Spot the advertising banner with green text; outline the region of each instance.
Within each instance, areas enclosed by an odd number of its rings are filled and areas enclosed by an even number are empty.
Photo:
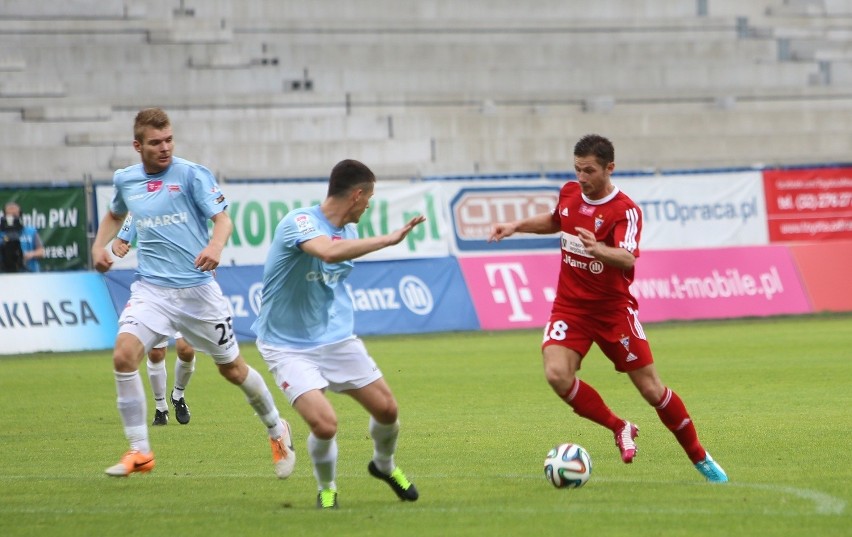
[[[440,183],[431,182],[407,183],[403,182],[378,182],[367,210],[357,224],[360,237],[370,237],[383,235],[403,226],[413,216],[420,214],[426,215],[426,222],[414,230],[399,244],[365,256],[363,260],[384,260],[441,257],[449,256],[449,232]],[[325,197],[328,185],[323,181],[312,182],[238,183],[222,184],[221,188],[229,202],[228,211],[235,228],[222,256],[221,265],[264,265],[275,228],[283,216],[293,209],[319,204]],[[96,202],[99,220],[106,212],[113,190],[111,185],[96,187]],[[132,268],[136,266],[135,247],[125,258],[116,261],[115,268]]]

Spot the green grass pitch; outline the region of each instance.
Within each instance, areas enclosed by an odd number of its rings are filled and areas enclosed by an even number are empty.
[[[541,370],[538,331],[444,334],[366,338],[367,347],[382,368],[400,403],[402,431],[396,460],[422,493],[419,502],[403,503],[365,470],[372,453],[365,413],[346,396],[330,395],[339,415],[339,511],[322,512],[315,508],[316,488],[305,446],[307,430],[276,389],[253,344],[241,345],[246,359],[264,375],[284,416],[293,424],[298,461],[294,475],[285,482],[274,478],[265,431],[238,389],[220,378],[211,360],[202,354],[186,396],[193,412],[191,424],[149,429],[158,465],[152,473],[116,479],[103,473],[126,449],[116,405],[110,352],[0,357],[0,536],[59,536],[209,536],[514,535],[680,536],[851,535],[852,489],[852,315],[833,316],[646,325],[662,380],[683,396],[704,445],[730,474],[729,485],[706,484],[669,433],[631,385],[596,349],[586,358],[580,377],[597,388],[616,413],[640,424],[639,454],[632,465],[621,464],[611,433],[577,416],[548,389]],[[579,490],[556,490],[544,480],[542,462],[550,447],[570,440],[589,450],[594,463],[591,481]],[[167,358],[171,383],[174,351]],[[149,421],[154,413],[149,394]]]

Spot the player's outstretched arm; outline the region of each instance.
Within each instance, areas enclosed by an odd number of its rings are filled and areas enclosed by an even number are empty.
[[[488,242],[495,242],[519,232],[538,234],[550,234],[559,231],[559,227],[558,223],[554,223],[550,213],[543,213],[525,219],[512,222],[494,224]]]
[[[492,232],[487,242],[497,242],[514,234],[517,228],[517,222],[510,222],[506,223],[499,223],[492,225]]]
[[[419,215],[411,219],[402,227],[386,235],[364,238],[332,241],[330,237],[322,235],[299,244],[301,249],[307,253],[328,263],[337,263],[357,258],[380,249],[398,244],[417,226],[425,221],[425,216]]]

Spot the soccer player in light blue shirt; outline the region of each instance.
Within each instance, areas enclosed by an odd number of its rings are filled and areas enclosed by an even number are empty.
[[[177,421],[181,424],[188,424],[191,418],[191,413],[185,397],[185,390],[194,372],[196,363],[195,350],[186,341],[180,332],[176,332],[174,336],[176,353],[177,357],[174,368],[174,385],[170,395],[170,400],[174,408]],[[169,338],[164,338],[149,351],[146,366],[149,382],[155,402],[155,414],[151,426],[164,426],[168,424],[169,416],[169,410],[166,398],[166,392],[168,376],[165,360]],[[133,215],[128,215],[111,246],[112,253],[121,259],[129,252],[131,243],[136,240],[136,229],[133,223]]]
[[[208,246],[208,219],[214,219],[214,240],[216,232],[214,216],[225,215],[226,202],[212,173],[204,167],[173,156],[171,166],[156,174],[141,173],[141,164],[117,171],[114,176],[115,192],[109,207],[110,212],[117,215],[133,212],[132,224],[138,237],[138,274],[142,279],[164,287],[177,288],[191,287],[211,282],[213,278],[210,269],[196,266],[196,256]],[[213,259],[205,259],[210,268]]]
[[[356,224],[369,206],[376,179],[369,167],[355,160],[343,160],[334,167],[329,180],[328,195],[320,205],[290,211],[277,226],[264,269],[261,312],[252,327],[258,336],[257,345],[276,381],[292,405],[309,426],[308,449],[318,486],[317,507],[337,508],[336,468],[338,455],[336,438],[337,420],[333,407],[323,392],[328,389],[350,395],[370,413],[369,431],[374,443],[374,455],[367,468],[371,475],[386,482],[401,500],[416,501],[419,493],[394,461],[399,428],[397,403],[379,368],[354,333],[353,305],[343,283],[353,268],[352,259],[401,242],[413,228],[426,220],[423,216],[414,217],[398,230],[383,236],[358,238]]]
[[[354,314],[352,302],[342,283],[355,265],[350,259],[335,262],[326,262],[303,251],[300,244],[318,237],[328,237],[332,241],[358,239],[355,224],[350,223],[339,227],[329,221],[318,206],[293,210],[278,224],[264,269],[265,278],[262,299],[263,306],[253,327],[262,341],[280,346],[303,349],[316,347],[353,338]],[[302,285],[291,285],[295,281],[307,282]]]
[[[145,354],[162,339],[180,331],[193,347],[212,356],[225,379],[241,388],[250,404],[268,430],[275,471],[279,478],[286,478],[292,473],[295,463],[289,426],[280,416],[262,376],[244,361],[233,333],[230,305],[212,276],[233,226],[226,209],[227,202],[211,172],[202,166],[173,156],[174,140],[169,116],[159,107],[140,111],[135,118],[133,146],[140,155],[141,163],[115,172],[113,180],[115,190],[107,213],[100,223],[92,249],[93,264],[98,271],[106,272],[114,262],[106,246],[115,236],[130,211],[138,237],[138,279],[131,285],[131,296],[120,317],[113,358],[118,408],[130,448],[118,463],[106,469],[108,475],[118,477],[152,470],[156,462],[149,441],[146,417],[146,399],[138,369]],[[212,237],[208,232],[207,219],[213,220]]]

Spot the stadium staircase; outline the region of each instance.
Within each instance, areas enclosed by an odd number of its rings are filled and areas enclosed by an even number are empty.
[[[359,158],[385,178],[570,170],[572,144],[582,133],[599,132],[613,138],[621,171],[772,166],[849,161],[852,134],[852,3],[842,0],[724,0],[670,1],[492,0],[250,1],[239,0],[5,1],[0,16],[0,185],[110,179],[113,170],[138,161],[132,146],[132,118],[141,107],[163,106],[172,116],[179,155],[204,163],[223,179],[323,177],[340,158]]]

